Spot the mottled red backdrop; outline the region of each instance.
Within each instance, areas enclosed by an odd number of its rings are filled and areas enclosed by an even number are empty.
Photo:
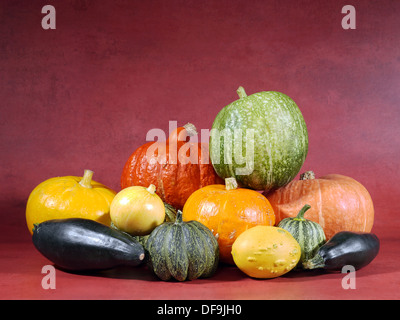
[[[0,198],[2,225],[1,240],[28,238],[24,214],[26,201],[33,188],[42,181],[54,176],[82,175],[85,168],[95,171],[94,179],[118,190],[121,170],[132,151],[145,142],[146,132],[154,127],[168,130],[169,120],[175,120],[181,125],[191,121],[200,129],[209,129],[218,111],[237,98],[236,88],[243,85],[248,93],[272,90],[284,92],[295,100],[303,113],[309,130],[309,154],[301,171],[313,169],[318,177],[332,172],[348,175],[361,182],[370,191],[376,207],[376,225],[399,224],[399,219],[400,97],[399,1],[287,1],[207,0],[133,1],[56,0],[36,1],[2,0],[0,7],[0,79],[1,135]],[[356,8],[356,30],[344,30],[341,25],[342,17],[341,8],[350,3]],[[42,30],[42,6],[52,4],[56,10],[56,30]]]

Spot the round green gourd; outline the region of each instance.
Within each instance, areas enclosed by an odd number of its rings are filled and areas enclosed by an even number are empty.
[[[302,262],[306,261],[312,258],[318,250],[326,241],[325,234],[321,226],[317,223],[310,220],[304,218],[304,213],[312,207],[310,205],[306,204],[299,212],[297,216],[293,218],[286,218],[281,221],[277,226],[290,232],[300,245],[302,251],[300,260],[298,265],[302,265]]]
[[[239,87],[237,91],[240,98],[223,108],[217,115],[213,123],[210,135],[210,158],[216,172],[222,178],[235,177],[240,186],[258,190],[270,191],[286,185],[296,176],[304,162],[308,151],[308,133],[304,119],[301,112],[295,102],[285,94],[273,91],[257,93],[247,96],[243,88]]]
[[[148,265],[160,279],[166,281],[173,278],[179,281],[190,280],[202,277],[203,278],[212,276],[215,272],[217,268],[219,260],[219,250],[218,243],[211,231],[205,226],[197,221],[182,222],[182,212],[178,210],[175,222],[165,222],[153,230],[146,242],[146,248],[149,260]]]

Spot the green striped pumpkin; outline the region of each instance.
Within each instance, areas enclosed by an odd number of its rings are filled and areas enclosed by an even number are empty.
[[[194,221],[182,222],[182,212],[178,210],[175,222],[165,222],[154,229],[146,241],[145,248],[148,253],[148,265],[160,279],[166,281],[173,278],[179,281],[190,280],[212,276],[215,272],[217,268],[219,260],[219,249],[217,240],[209,229],[198,221]]]
[[[222,178],[235,177],[240,186],[258,190],[271,191],[279,188],[289,183],[297,174],[305,161],[308,150],[308,133],[305,121],[300,110],[294,101],[288,96],[282,93],[273,91],[255,93],[248,96],[242,86],[237,91],[240,98],[220,110],[213,123],[210,135],[210,159],[217,174]]]
[[[320,247],[326,242],[325,234],[322,227],[317,223],[310,220],[304,218],[304,213],[312,207],[310,205],[306,204],[299,212],[297,216],[292,218],[286,218],[281,221],[277,226],[288,231],[289,231],[299,244],[301,248],[302,252],[300,260],[298,265],[302,265],[302,261],[303,262],[312,258]]]

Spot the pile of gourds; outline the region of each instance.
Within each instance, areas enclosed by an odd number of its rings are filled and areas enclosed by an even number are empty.
[[[345,265],[351,264],[357,269],[369,264],[379,252],[379,239],[371,233],[374,217],[374,207],[368,191],[356,180],[342,175],[330,174],[317,179],[311,171],[302,174],[299,180],[293,180],[300,170],[308,152],[308,134],[304,119],[298,107],[291,98],[279,92],[262,92],[247,96],[241,86],[238,90],[240,99],[223,108],[214,120],[209,143],[192,142],[190,137],[197,134],[195,126],[190,123],[173,131],[166,142],[149,142],[136,149],[126,162],[121,175],[121,189],[118,193],[92,179],[93,172],[86,169],[82,178],[74,176],[51,178],[38,185],[29,196],[26,211],[27,225],[32,234],[33,243],[41,253],[61,268],[69,270],[88,270],[109,268],[121,265],[137,266],[145,262],[161,280],[175,279],[181,281],[212,276],[220,263],[235,265],[247,275],[257,278],[274,278],[295,269],[321,268],[339,270]]]

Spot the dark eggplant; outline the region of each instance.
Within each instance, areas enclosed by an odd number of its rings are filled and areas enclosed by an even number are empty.
[[[341,271],[344,266],[349,265],[353,266],[357,270],[369,264],[378,254],[380,247],[380,242],[377,236],[371,233],[358,233],[346,231],[342,231],[334,235],[327,243],[320,247],[315,256],[311,259],[303,263],[303,269],[313,269],[322,268],[326,270],[339,270]]]
[[[77,218],[63,219],[49,220],[36,225],[34,227],[32,239],[34,245],[38,251],[60,268],[73,271],[94,270],[108,269],[119,266],[138,266],[144,261],[145,253],[143,246],[131,236],[125,233],[92,220]]]

